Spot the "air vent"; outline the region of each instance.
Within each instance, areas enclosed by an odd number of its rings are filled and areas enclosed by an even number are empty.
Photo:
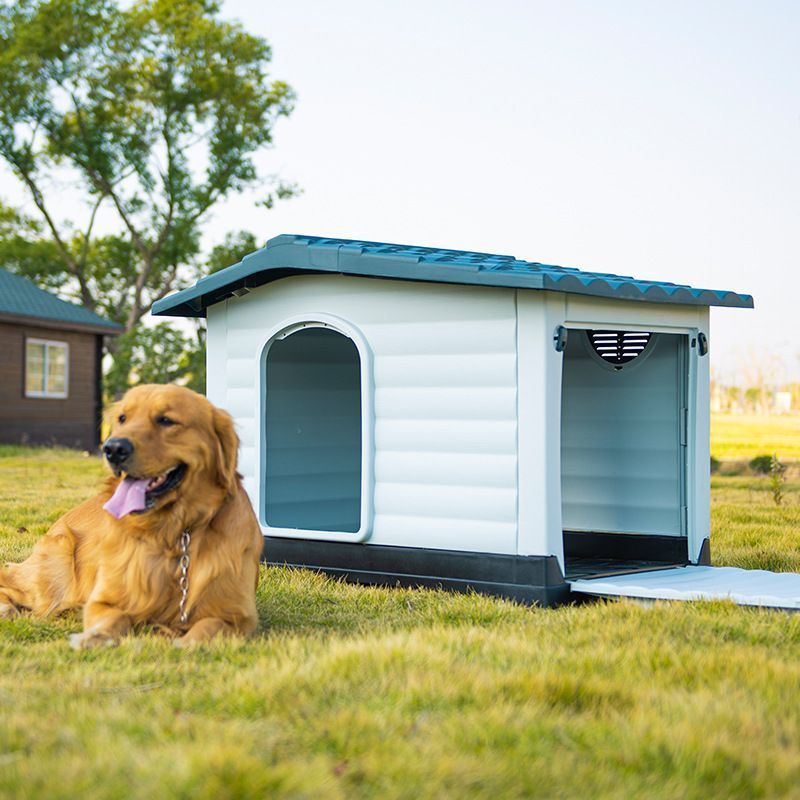
[[[647,332],[588,330],[589,341],[597,355],[610,364],[620,366],[631,362],[645,350],[650,340],[652,334]]]

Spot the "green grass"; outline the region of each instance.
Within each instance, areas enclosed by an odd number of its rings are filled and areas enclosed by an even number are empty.
[[[777,454],[782,461],[800,461],[800,415],[766,416],[723,414],[711,414],[711,455],[722,460],[749,460],[756,456]]]
[[[479,596],[349,586],[308,573],[268,568],[258,591],[261,630],[250,642],[218,642],[189,652],[177,651],[164,638],[139,634],[112,650],[75,653],[68,648],[65,636],[81,627],[77,614],[45,622],[25,617],[0,623],[0,796],[63,798],[244,797],[381,798],[746,798],[800,797],[800,615],[740,608],[724,603],[665,604],[597,603],[542,611]],[[103,473],[98,460],[64,451],[0,450],[0,558],[21,558],[53,519],[93,491]],[[800,483],[790,483],[786,507],[775,508],[764,479],[714,478],[714,550],[716,563],[777,569],[800,569]]]
[[[786,495],[781,506],[777,508],[773,501],[768,477],[712,477],[712,552],[715,563],[752,569],[800,572],[800,481],[793,480],[786,483]]]

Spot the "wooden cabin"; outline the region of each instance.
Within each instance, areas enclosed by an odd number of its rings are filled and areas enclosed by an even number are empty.
[[[0,444],[58,445],[92,451],[99,445],[102,406],[101,365],[104,337],[121,334],[122,327],[76,304],[67,302],[40,288],[24,277],[0,268]]]

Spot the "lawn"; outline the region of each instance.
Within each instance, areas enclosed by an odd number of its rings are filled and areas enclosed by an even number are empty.
[[[777,454],[782,461],[800,461],[800,415],[761,416],[728,414],[712,414],[711,420],[712,456],[722,460],[736,459],[749,460],[756,456]]]
[[[161,637],[138,635],[116,649],[75,653],[68,648],[65,636],[81,627],[77,615],[46,621],[24,618],[0,623],[0,796],[63,798],[245,797],[340,798],[711,798],[800,797],[800,615],[740,608],[724,603],[665,604],[601,603],[545,611],[478,596],[348,586],[308,573],[268,568],[259,587],[260,631],[250,642],[218,642],[193,651],[178,651]],[[66,451],[0,450],[0,558],[20,559],[59,514],[92,492],[103,472],[98,460]],[[800,482],[789,483],[786,506],[774,507],[765,478],[714,478],[714,558],[717,564],[800,570]]]

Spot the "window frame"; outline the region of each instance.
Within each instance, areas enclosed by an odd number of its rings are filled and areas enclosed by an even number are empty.
[[[316,313],[289,317],[271,329],[260,342],[256,353],[257,375],[256,408],[255,412],[257,443],[257,501],[255,505],[260,526],[264,535],[285,538],[310,539],[337,542],[365,542],[372,534],[374,507],[373,497],[374,481],[374,392],[372,355],[366,340],[360,330],[344,320],[329,314]],[[360,362],[361,426],[361,443],[360,526],[356,532],[338,531],[326,531],[277,527],[270,526],[266,520],[266,362],[271,345],[276,341],[286,338],[299,331],[311,327],[319,327],[331,329],[355,343]]]
[[[67,399],[69,395],[70,355],[69,343],[65,341],[39,338],[35,337],[25,337],[24,344],[24,371],[23,386],[25,398],[42,399]],[[28,344],[44,345],[43,376],[44,391],[28,390]],[[51,347],[63,350],[65,358],[64,392],[48,391],[48,375],[49,351]]]

